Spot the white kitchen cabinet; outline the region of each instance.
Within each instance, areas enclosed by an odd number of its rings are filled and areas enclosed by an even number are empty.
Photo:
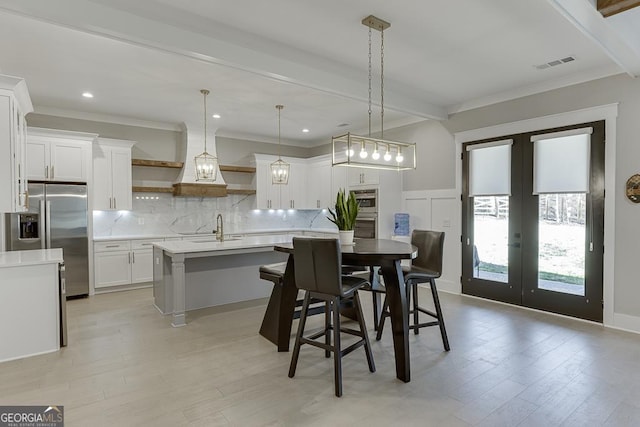
[[[98,135],[93,134],[34,128],[28,128],[27,149],[27,157],[28,161],[27,176],[28,180],[78,182],[87,182],[91,169],[91,145]]]
[[[34,110],[29,96],[25,81],[22,79],[8,76],[0,75],[0,212],[22,212],[28,208],[26,169],[27,165],[26,152],[26,137],[27,133],[25,115]]]
[[[130,284],[131,280],[131,271],[130,264],[131,260],[130,247],[130,242],[126,240],[120,241],[94,242],[94,249],[95,289],[114,286]]]
[[[333,207],[334,197],[332,193],[332,169],[330,158],[322,158],[312,162],[309,166],[307,179],[308,187],[306,192],[307,196],[307,201],[306,206],[310,209],[324,209],[329,207]]]
[[[93,210],[132,210],[131,149],[135,142],[133,141],[98,138],[93,148]]]
[[[153,260],[152,241],[162,241],[162,239],[146,239],[144,240],[125,240],[98,242],[94,242],[95,289],[150,282],[153,280]]]
[[[262,155],[256,154],[256,203],[258,209],[301,209],[306,207],[307,164],[306,159],[289,158],[283,157],[281,158],[290,164],[290,168],[288,184],[272,184],[270,164],[277,160],[278,156]]]
[[[353,167],[348,167],[348,182],[350,187],[352,186],[356,187],[366,185],[375,185],[379,184],[379,170],[374,169]]]
[[[337,193],[341,190],[348,190],[349,187],[347,177],[349,167],[337,166],[333,166],[331,172],[331,200],[330,205],[333,209],[336,199]]]

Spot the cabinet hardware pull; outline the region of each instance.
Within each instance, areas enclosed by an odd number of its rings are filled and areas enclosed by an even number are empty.
[[[113,208],[116,209],[117,209],[117,204],[116,199],[117,198],[113,197],[113,206],[114,204]]]
[[[132,256],[133,263],[135,263],[135,251],[134,253],[133,251]]]
[[[54,179],[54,167],[52,164],[51,169],[51,179]]]
[[[104,247],[109,248],[116,248],[120,246],[121,245],[107,245]]]
[[[131,253],[128,253],[128,263],[131,264]]]
[[[48,165],[46,166],[45,167],[45,178],[47,179],[49,178],[48,173],[48,167],[49,169]]]

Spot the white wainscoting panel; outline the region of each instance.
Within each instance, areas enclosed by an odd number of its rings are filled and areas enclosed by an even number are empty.
[[[410,214],[410,229],[425,229],[445,232],[443,271],[442,277],[437,282],[439,290],[459,294],[461,290],[460,278],[461,274],[461,247],[460,243],[461,229],[461,209],[460,196],[455,189],[449,190],[437,190],[409,191],[403,192],[403,211]]]

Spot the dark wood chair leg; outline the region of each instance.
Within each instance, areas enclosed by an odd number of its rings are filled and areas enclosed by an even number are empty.
[[[331,328],[331,304],[328,300],[325,304],[325,343],[327,346],[331,346],[331,332],[330,334]],[[327,349],[325,352],[325,357],[328,358],[331,356],[331,351]]]
[[[444,322],[444,319],[436,287],[435,280],[431,278],[430,282],[430,286],[433,298],[435,308],[437,316],[438,322],[443,342],[444,347],[446,351],[450,351],[450,347],[448,339]]]
[[[419,316],[418,291],[418,287],[417,283],[411,283],[406,285],[412,287],[413,297],[413,314],[414,332],[415,336],[419,334]]]
[[[310,293],[306,292],[304,299],[303,307],[302,308],[297,332],[288,376],[292,379],[295,375],[299,355],[301,343],[301,339],[303,335],[309,307],[310,299]]]
[[[376,335],[376,340],[379,341],[381,340],[385,322],[387,317],[388,317],[388,312],[389,306],[387,298],[385,296],[380,318],[378,329]]]
[[[356,291],[354,294],[354,300],[356,308],[358,315],[358,321],[360,329],[364,342],[365,351],[369,367],[370,372],[375,372],[376,370],[374,361],[369,340],[368,335],[364,321],[364,317],[358,292]]]
[[[337,397],[342,397],[342,387],[341,356],[340,321],[340,299],[337,297],[332,301],[333,325],[332,324],[334,339],[334,371],[335,393]]]

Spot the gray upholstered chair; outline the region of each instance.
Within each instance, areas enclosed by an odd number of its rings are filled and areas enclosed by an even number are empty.
[[[302,344],[309,344],[324,349],[326,358],[334,352],[334,373],[335,393],[339,398],[342,394],[342,375],[341,358],[364,345],[370,372],[375,372],[375,367],[359,297],[358,290],[369,283],[365,279],[342,275],[340,246],[337,239],[293,238],[296,286],[305,291],[305,295],[289,371],[289,377],[294,377]],[[311,298],[325,301],[325,323],[323,329],[308,336],[303,336]],[[345,299],[353,301],[360,330],[341,327],[340,308]],[[346,348],[342,348],[340,336],[341,332],[360,337],[358,341]],[[324,342],[317,339],[324,336]]]

